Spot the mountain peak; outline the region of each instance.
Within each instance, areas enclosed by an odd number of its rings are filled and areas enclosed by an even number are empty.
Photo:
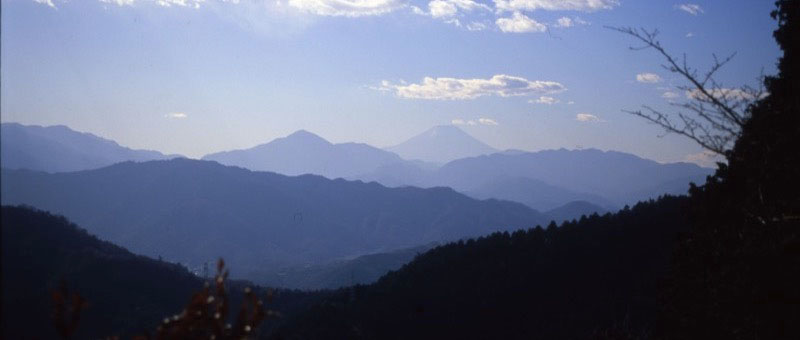
[[[331,147],[334,145],[318,135],[317,135],[306,130],[301,129],[285,137],[277,138],[270,142],[261,146],[264,147],[269,145],[274,146],[281,145],[285,147],[300,148],[326,148]]]
[[[455,132],[460,133],[465,133],[464,131],[456,126],[452,125],[437,125],[429,129],[426,133],[432,134],[441,133],[451,133]]]
[[[461,158],[493,153],[497,150],[476,139],[460,128],[452,125],[439,125],[431,128],[421,133],[398,145],[389,148],[387,149],[394,152],[406,159],[414,159],[439,163],[446,163],[453,160]]]
[[[428,135],[429,137],[440,138],[461,138],[477,140],[466,132],[460,128],[454,125],[437,125],[425,131],[422,135]]]
[[[248,149],[227,151],[206,155],[203,159],[216,161],[222,164],[242,167],[256,171],[270,171],[288,175],[316,174],[331,178],[351,178],[358,175],[369,173],[382,166],[402,161],[400,157],[390,152],[362,144],[352,143],[334,144],[317,135],[306,130],[299,130],[291,134]]]
[[[321,141],[327,144],[331,144],[327,140],[313,133],[303,129],[300,129],[287,136],[281,139],[313,141],[311,140]]]

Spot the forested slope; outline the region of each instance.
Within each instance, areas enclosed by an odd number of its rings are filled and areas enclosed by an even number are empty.
[[[623,327],[634,332],[646,332],[652,327],[656,311],[658,282],[666,272],[673,242],[686,225],[684,210],[687,198],[665,197],[657,201],[646,202],[612,215],[592,216],[573,223],[492,235],[438,247],[420,256],[404,267],[383,277],[375,284],[344,289],[307,312],[288,322],[276,335],[291,338],[502,338],[583,339],[601,331]]]

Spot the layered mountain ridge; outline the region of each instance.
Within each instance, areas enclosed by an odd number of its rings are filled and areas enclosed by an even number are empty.
[[[0,128],[0,164],[3,168],[14,169],[26,169],[50,172],[62,172],[94,169],[125,161],[146,161],[183,157],[179,155],[166,155],[156,151],[148,150],[136,150],[121,146],[112,140],[105,139],[89,133],[78,132],[62,125],[44,127],[33,125],[24,125],[16,123],[1,123]]]
[[[2,204],[25,204],[66,216],[100,237],[125,247],[136,253],[195,266],[222,256],[238,268],[244,277],[256,280],[266,273],[292,265],[323,263],[332,260],[481,235],[495,231],[513,230],[548,223],[546,216],[521,204],[495,200],[478,201],[447,188],[387,188],[376,183],[328,179],[312,175],[293,177],[220,165],[215,162],[183,159],[139,163],[127,162],[95,170],[52,174],[27,170],[2,169]]]

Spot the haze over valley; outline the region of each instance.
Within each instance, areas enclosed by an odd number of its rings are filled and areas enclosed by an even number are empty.
[[[108,140],[60,126],[47,128],[4,123],[3,146],[15,146],[2,159],[2,204],[25,204],[61,214],[102,238],[139,254],[184,264],[196,271],[221,256],[238,269],[238,277],[261,283],[281,284],[278,274],[310,266],[317,268],[371,254],[391,253],[432,243],[454,241],[501,231],[509,231],[609,212],[628,204],[686,191],[690,182],[700,183],[712,171],[689,163],[661,164],[628,154],[590,150],[555,150],[535,152],[499,152],[487,155],[480,142],[454,126],[438,126],[422,134],[430,145],[417,147],[449,154],[455,149],[478,156],[454,160],[443,165],[406,160],[393,153],[364,144],[332,144],[318,136],[303,130],[250,149],[216,153],[196,161],[178,156],[171,160],[157,151],[133,151]],[[379,266],[373,280],[413,258],[405,255],[404,262],[392,262]],[[63,150],[83,150],[82,156],[59,161]],[[309,285],[286,279],[287,288],[337,288]],[[97,160],[114,160],[120,163],[107,166]],[[411,139],[420,144],[419,135]]]

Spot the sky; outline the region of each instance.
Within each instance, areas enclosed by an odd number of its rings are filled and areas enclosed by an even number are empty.
[[[361,142],[380,147],[395,145],[431,127],[453,124],[495,148],[528,150],[594,148],[627,152],[662,162],[691,161],[708,165],[709,159],[696,144],[622,111],[648,105],[671,112],[689,96],[675,87],[686,83],[662,67],[663,59],[652,50],[631,50],[638,45],[632,37],[610,30],[607,26],[658,29],[661,43],[674,56],[686,55],[688,62],[702,71],[712,63],[712,55],[737,55],[717,76],[725,86],[756,85],[759,74],[774,74],[780,52],[771,35],[777,25],[770,17],[772,1],[546,0],[265,0],[3,0],[0,76],[0,121],[42,125],[61,125],[114,140],[125,146],[200,157],[211,152],[252,147],[304,128],[333,142]]]

